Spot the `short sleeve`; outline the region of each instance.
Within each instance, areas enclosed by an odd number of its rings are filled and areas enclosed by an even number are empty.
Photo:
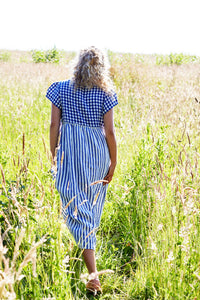
[[[103,111],[103,115],[111,109],[118,104],[118,101],[116,93],[114,93],[110,95],[108,94],[107,93],[104,100]]]
[[[57,108],[61,109],[60,92],[60,83],[58,82],[53,83],[50,87],[49,87],[47,91],[46,96]]]

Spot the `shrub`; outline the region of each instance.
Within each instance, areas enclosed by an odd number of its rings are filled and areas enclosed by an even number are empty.
[[[4,51],[5,52],[1,52],[0,55],[0,61],[7,62],[9,61],[11,57],[11,53]]]
[[[172,65],[174,64],[179,65],[187,63],[195,62],[199,62],[199,57],[192,55],[194,56],[189,55],[185,55],[182,53],[176,54],[178,53],[171,53],[168,55],[156,55],[156,64],[159,65],[163,64],[164,65]]]
[[[60,59],[60,55],[59,51],[55,48],[52,49],[47,51],[46,51],[45,55],[47,62],[59,63]]]
[[[55,63],[59,63],[60,61],[61,56],[59,51],[54,47],[53,49],[45,51],[39,50],[33,50],[32,53],[32,58],[35,63],[39,63],[41,62],[46,63],[50,62]]]

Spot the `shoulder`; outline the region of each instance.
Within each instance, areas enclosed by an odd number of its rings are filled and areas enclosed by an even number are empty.
[[[59,88],[60,83],[58,82],[54,82],[48,89],[46,95],[46,96],[54,105],[60,109],[61,108],[60,97],[60,86]]]
[[[113,90],[109,90],[111,91],[106,91],[105,94],[105,98],[108,99],[112,100],[113,101],[117,101],[117,95],[115,91]]]
[[[112,97],[110,98],[115,97],[113,98],[117,97],[116,92],[112,89],[106,90],[100,87],[96,86],[95,86],[91,89],[98,93],[103,95],[105,97]]]
[[[55,82],[51,84],[47,90],[46,97],[51,100],[51,98],[55,97],[56,95],[56,98],[59,94],[60,86],[60,82]]]
[[[48,90],[53,90],[51,89],[59,88],[60,82],[56,82],[52,83],[49,87]]]
[[[104,103],[103,112],[104,114],[108,112],[111,109],[118,104],[117,94],[113,91],[105,93]]]
[[[66,80],[58,82],[60,87],[61,88],[65,88],[70,86],[70,79],[68,80]]]
[[[47,91],[46,95],[48,99],[49,98],[52,96],[58,95],[57,96],[63,93],[69,88],[70,84],[70,80],[65,80],[67,81],[58,81],[51,84],[47,90]]]
[[[106,92],[101,88],[97,86],[95,86],[89,90],[88,91],[88,92],[93,94],[97,96],[102,98],[103,100],[105,98],[106,94]]]
[[[74,86],[74,82],[70,79],[63,81],[60,82],[60,89],[62,92],[67,91],[71,91],[72,93],[75,89]]]

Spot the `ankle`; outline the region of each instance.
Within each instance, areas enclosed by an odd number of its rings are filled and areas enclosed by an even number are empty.
[[[89,274],[89,280],[91,280],[95,279],[99,280],[98,272],[96,271],[97,272],[93,272]]]

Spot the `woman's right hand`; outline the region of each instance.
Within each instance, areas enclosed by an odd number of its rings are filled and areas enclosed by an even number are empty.
[[[104,179],[105,181],[106,179],[107,183],[103,183],[103,185],[107,184],[111,182],[113,177],[116,165],[117,164],[111,164],[109,168],[108,172]]]

